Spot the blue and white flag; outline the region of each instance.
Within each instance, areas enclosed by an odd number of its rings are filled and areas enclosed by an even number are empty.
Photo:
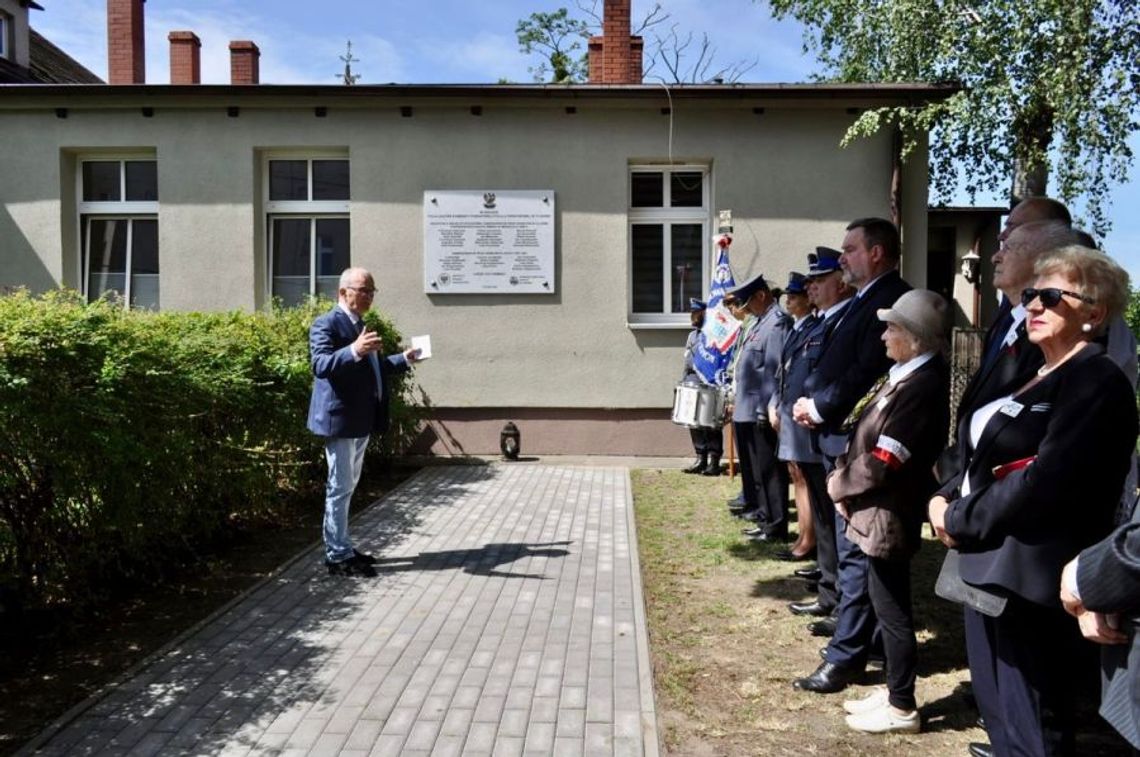
[[[721,385],[728,383],[726,373],[732,348],[739,334],[741,324],[723,303],[725,293],[736,286],[729,262],[728,249],[732,238],[727,234],[718,234],[715,240],[720,251],[710,282],[708,305],[704,322],[693,353],[693,368],[706,384]]]

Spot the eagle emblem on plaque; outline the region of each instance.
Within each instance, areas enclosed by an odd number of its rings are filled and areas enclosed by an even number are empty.
[[[483,205],[485,209],[494,209],[496,206],[496,196],[494,192],[485,192],[483,195]]]

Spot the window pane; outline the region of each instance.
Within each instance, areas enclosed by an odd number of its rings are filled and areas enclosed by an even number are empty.
[[[157,180],[157,161],[125,161],[126,185],[126,200],[131,201],[158,201]]]
[[[701,172],[673,172],[671,176],[670,186],[671,190],[671,207],[703,207],[703,176]]]
[[[274,218],[272,222],[272,265],[273,271],[272,294],[282,299],[287,306],[302,303],[310,291],[310,250],[311,218]]]
[[[159,274],[159,269],[157,220],[149,219],[141,219],[133,221],[132,236],[132,273],[139,274]]]
[[[632,225],[631,233],[632,253],[632,312],[652,312],[659,313],[663,311],[663,226],[658,224],[652,225]]]
[[[275,201],[299,200],[303,201],[308,200],[307,173],[307,160],[273,160],[269,162],[270,200]]]
[[[661,207],[663,203],[663,174],[656,172],[631,172],[631,207]]]
[[[310,219],[275,218],[273,222],[272,235],[272,268],[275,276],[303,276],[307,282],[310,271]]]
[[[314,160],[312,164],[313,180],[313,200],[349,200],[349,160]]]
[[[87,253],[88,287],[88,297],[92,300],[97,299],[108,291],[125,292],[126,238],[128,220],[112,220],[90,219],[87,224],[87,233],[85,241]]]
[[[350,265],[350,227],[348,218],[316,219],[317,271],[317,294],[333,299],[337,298],[340,273]]]
[[[702,290],[702,224],[673,224],[671,228],[671,280],[672,312],[687,312],[689,298],[699,298]]]
[[[120,163],[116,161],[87,161],[82,163],[83,201],[121,201],[120,182]]]

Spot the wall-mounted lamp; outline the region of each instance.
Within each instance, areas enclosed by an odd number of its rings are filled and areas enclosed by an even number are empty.
[[[961,263],[960,272],[969,284],[975,284],[979,281],[980,265],[981,260],[979,255],[972,249],[963,257]]]

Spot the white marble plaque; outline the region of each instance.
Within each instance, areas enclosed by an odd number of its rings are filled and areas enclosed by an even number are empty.
[[[550,190],[442,190],[424,192],[424,250],[425,292],[431,294],[460,294],[481,293],[514,294],[554,293],[554,192]]]

